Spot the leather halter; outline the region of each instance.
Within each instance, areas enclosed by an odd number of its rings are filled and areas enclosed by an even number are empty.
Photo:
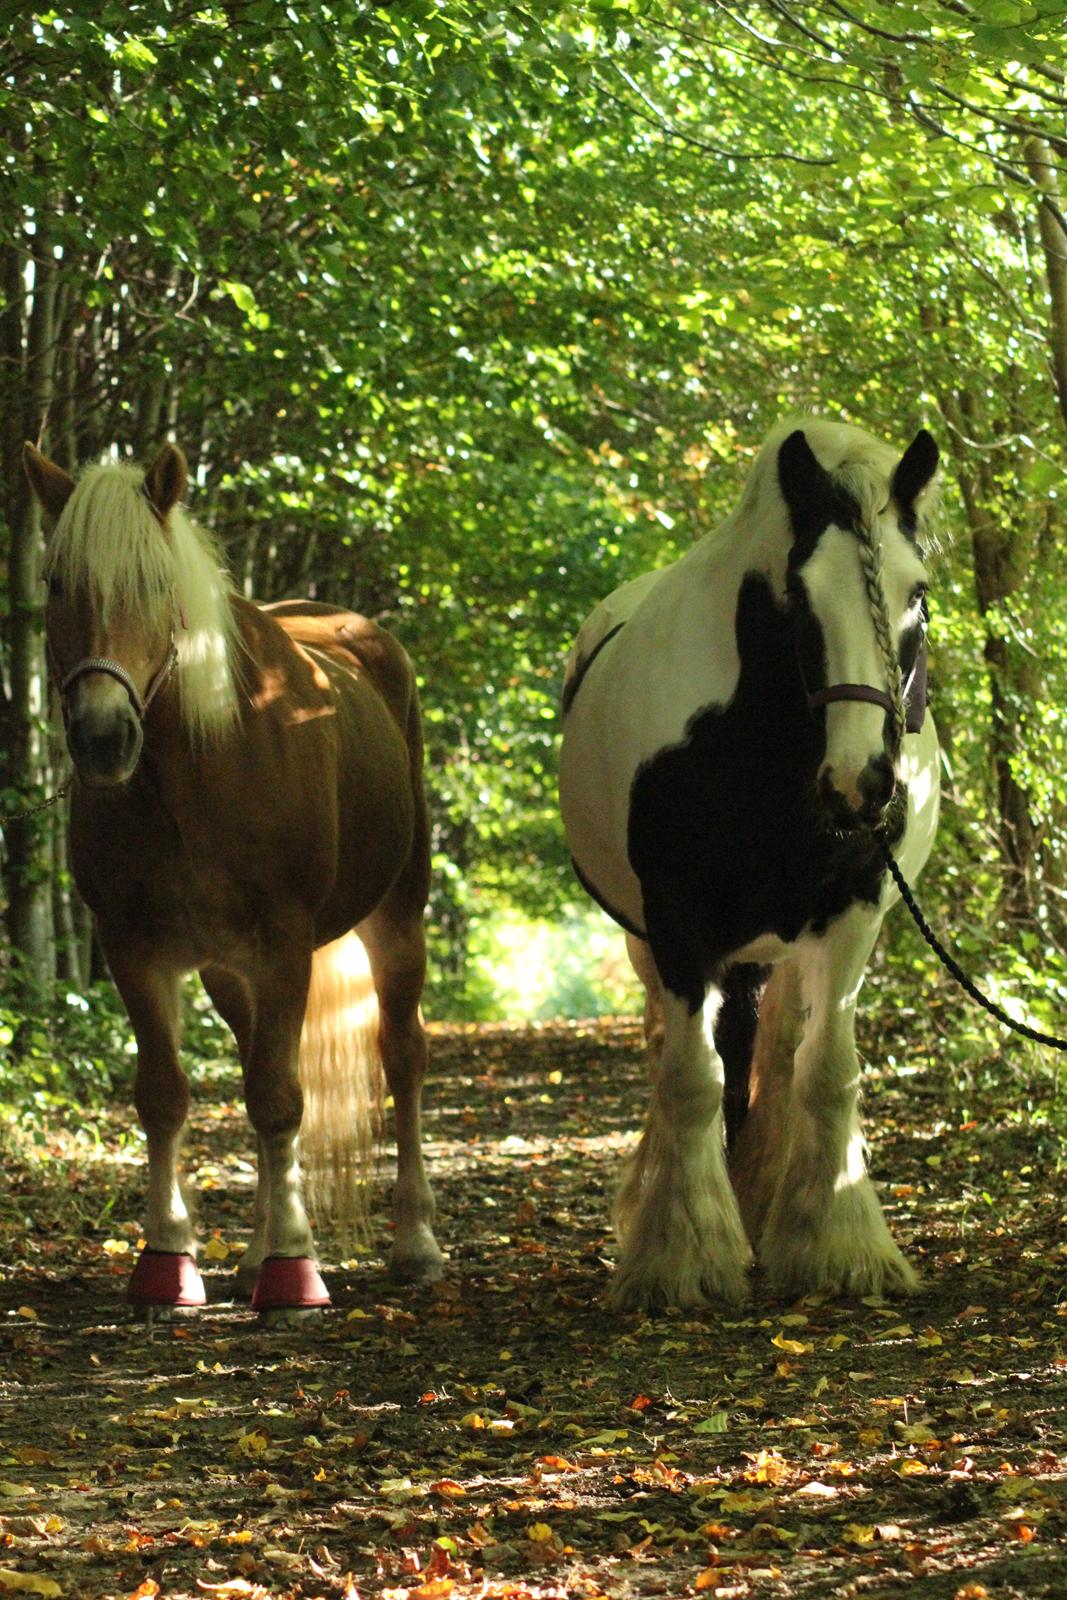
[[[808,690],[798,655],[798,667],[809,710],[813,711],[834,702],[849,701],[874,704],[893,716],[895,712],[894,702],[888,691],[864,684],[842,683],[814,691]],[[927,700],[926,643],[925,632],[920,640],[913,665],[903,688],[906,733],[918,733],[923,726]]]
[[[68,719],[68,697],[70,689],[79,678],[94,673],[103,673],[115,679],[124,687],[139,720],[143,722],[152,702],[171,674],[177,661],[177,648],[172,634],[164,661],[153,676],[142,696],[128,671],[120,663],[109,657],[91,656],[82,660],[60,680],[53,661],[53,675],[56,679],[65,723]]]

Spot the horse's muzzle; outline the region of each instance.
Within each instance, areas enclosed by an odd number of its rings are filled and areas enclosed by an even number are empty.
[[[109,707],[101,710],[90,708],[70,717],[67,727],[67,742],[71,757],[80,779],[90,787],[111,787],[127,781],[135,769],[140,756],[143,736],[140,721],[131,707]]]
[[[861,772],[848,794],[835,784],[833,768],[825,768],[820,775],[818,787],[820,799],[833,827],[844,830],[875,827],[882,821],[895,792],[897,780],[893,765],[888,756],[884,754],[871,758]]]

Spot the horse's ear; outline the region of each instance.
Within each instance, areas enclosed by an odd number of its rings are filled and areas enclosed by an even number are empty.
[[[144,493],[160,519],[164,520],[184,494],[187,484],[187,465],[182,451],[174,444],[166,443],[144,477]]]
[[[833,480],[817,459],[802,429],[797,429],[787,437],[780,447],[777,460],[779,484],[788,508],[795,542],[799,546],[813,545],[832,518],[836,501]],[[800,559],[811,552],[802,548]]]
[[[920,429],[897,465],[892,478],[892,493],[904,522],[914,524],[914,507],[919,496],[933,478],[938,465],[939,453],[937,445],[931,434],[926,429]]]
[[[33,492],[47,513],[54,519],[58,519],[67,503],[74,488],[74,482],[65,471],[49,459],[28,440],[23,446],[23,466]]]

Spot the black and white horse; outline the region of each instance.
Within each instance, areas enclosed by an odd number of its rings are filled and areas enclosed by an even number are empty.
[[[753,1245],[776,1292],[836,1291],[863,1294],[910,1290],[916,1277],[891,1238],[867,1171],[858,1108],[859,1068],[853,1036],[856,1001],[882,919],[896,896],[879,847],[884,839],[913,880],[931,850],[938,814],[938,743],[925,703],[923,515],[938,462],[935,441],[922,430],[902,455],[852,425],[806,418],[776,427],[761,449],[736,510],[672,566],[635,579],[604,600],[582,626],[568,666],[560,781],[562,812],[577,873],[590,894],[627,930],[630,955],[646,990],[645,1024],[655,1075],[649,1115],[616,1206],[621,1252],[611,1297],[619,1307],[742,1299]]]

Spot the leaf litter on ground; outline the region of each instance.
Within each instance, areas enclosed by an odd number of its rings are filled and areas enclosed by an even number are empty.
[[[1033,1600],[1060,1594],[1067,1557],[1067,1457],[1062,1425],[1067,1388],[1064,1201],[1053,1185],[1053,1128],[1014,1116],[1012,1078],[959,1107],[933,1070],[905,1080],[873,1074],[866,1099],[874,1168],[893,1227],[924,1276],[914,1301],[773,1301],[755,1274],[752,1301],[741,1310],[612,1316],[602,1302],[615,1249],[609,1230],[610,1192],[645,1111],[646,1074],[637,1026],[614,1023],[434,1030],[427,1142],[449,1260],[446,1280],[428,1290],[397,1290],[384,1273],[387,1226],[362,1260],[325,1263],[336,1309],[297,1332],[263,1331],[246,1308],[222,1299],[250,1222],[254,1176],[236,1079],[201,1083],[187,1156],[194,1190],[202,1173],[203,1260],[213,1300],[201,1314],[150,1327],[127,1320],[122,1294],[140,1236],[143,1172],[129,1157],[130,1111],[115,1110],[115,1160],[60,1128],[50,1161],[12,1152],[1,1232],[0,1591],[72,1597],[319,1596],[393,1600],[597,1600],[597,1596],[891,1596],[918,1575],[930,1600]]]

